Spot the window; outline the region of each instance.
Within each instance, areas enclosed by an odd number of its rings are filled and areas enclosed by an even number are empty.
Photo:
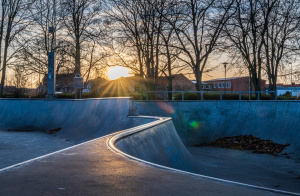
[[[228,82],[227,85],[228,88],[231,88],[231,82]]]
[[[224,88],[224,82],[222,82],[222,88]]]
[[[205,89],[205,87],[206,86],[202,85],[202,89]]]
[[[206,89],[210,89],[210,85],[206,85]]]
[[[214,88],[216,88],[216,83],[213,84]]]

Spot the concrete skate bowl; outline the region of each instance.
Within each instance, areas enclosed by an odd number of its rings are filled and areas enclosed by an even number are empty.
[[[262,139],[269,139],[277,143],[284,144],[289,143],[290,145],[285,152],[298,159],[300,158],[300,102],[290,101],[200,101],[187,101],[183,102],[177,101],[168,102],[154,101],[137,101],[136,104],[140,114],[142,115],[172,117],[175,126],[178,133],[184,144],[188,146],[210,142],[223,137],[242,135],[253,135]]]
[[[154,122],[147,124],[144,126],[125,131],[118,134],[111,139],[109,143],[110,147],[117,152],[126,156],[133,159],[150,164],[156,166],[170,169],[171,168],[194,173],[201,173],[201,167],[200,169],[191,155],[185,147],[178,135],[171,119],[169,117],[164,119],[160,119]]]
[[[195,142],[204,141],[222,136],[219,128],[218,131],[204,131],[207,130],[213,130],[212,127],[205,127],[212,121],[216,128],[226,122],[228,115],[225,113],[233,110],[233,106],[215,102],[206,105],[202,104],[189,103],[189,107],[179,102],[172,102],[168,103],[162,102],[137,102],[137,108],[131,98],[113,98],[111,99],[69,100],[22,100],[4,99],[0,100],[1,116],[0,130],[11,131],[28,131],[47,132],[60,129],[56,134],[60,138],[66,139],[76,144],[97,138],[123,130],[125,130],[116,134],[110,141],[110,145],[113,150],[130,158],[159,167],[179,172],[184,172],[194,175],[225,182],[229,181],[193,174],[196,173],[204,173],[205,168],[199,167],[194,159],[184,145],[182,141],[187,144]],[[127,116],[138,115],[138,110],[141,115],[160,116],[172,116],[173,122],[168,118],[145,117],[139,116],[132,118]],[[234,134],[234,132],[227,131],[232,127],[228,122],[222,132]],[[215,119],[210,121],[204,118],[204,113],[206,116],[215,115]],[[247,185],[240,183],[235,183],[238,184],[263,189],[262,187]],[[250,118],[247,114],[245,118],[251,119],[251,112],[249,112]],[[239,118],[239,111],[234,117]],[[270,116],[269,114],[262,113],[266,116]],[[205,171],[206,175],[211,171]],[[230,121],[234,124],[235,120]],[[250,103],[249,108],[252,107]]]
[[[41,156],[97,138],[111,134],[115,132],[144,124],[154,121],[154,119],[146,118],[129,118],[128,116],[136,115],[137,113],[134,102],[131,98],[109,98],[105,99],[66,100],[24,99],[0,99],[0,164],[0,168],[4,168],[31,159]]]
[[[258,161],[259,167],[257,172],[263,171],[261,176],[252,176],[252,179],[248,178],[247,173],[240,175],[241,181],[230,178],[231,173],[234,177],[236,169],[234,162],[240,161],[237,159],[232,159],[233,163],[227,163],[228,169],[232,165],[229,176],[221,177],[207,167],[203,167],[204,164],[195,164],[200,174],[220,179],[224,179],[248,186],[258,188],[294,195],[299,195],[299,181],[300,177],[299,173],[300,143],[299,119],[300,115],[300,103],[291,101],[219,101],[191,101],[183,102],[141,101],[137,101],[136,104],[141,115],[160,116],[167,116],[172,117],[176,129],[185,146],[197,145],[207,143],[223,137],[242,135],[253,135],[262,139],[269,139],[276,143],[285,144],[291,144],[281,153],[287,153],[292,159],[281,157],[278,158],[271,155],[265,155],[273,162],[267,163],[263,161],[267,160],[258,156],[255,161]],[[119,145],[116,141],[116,146],[131,155],[142,158],[131,146],[125,144],[132,143],[134,136],[124,139],[126,135],[116,139],[121,141]],[[283,163],[288,170],[284,171],[279,169],[273,173],[274,168],[270,169],[268,164],[278,162],[278,166]],[[245,162],[245,164],[241,170],[246,170],[248,166],[253,167],[249,162]],[[286,184],[280,182],[281,175],[285,177]],[[199,162],[208,162],[205,156]],[[223,164],[216,161],[210,164],[218,165]],[[140,137],[148,134],[139,134],[136,138]],[[227,154],[218,154],[224,158]],[[263,176],[266,173],[271,176]],[[279,180],[276,182],[275,175]],[[279,183],[274,186],[274,182]]]
[[[148,120],[143,119],[144,122],[135,122],[137,119],[127,119],[128,116],[138,114],[135,110],[133,100],[129,98],[112,98],[108,99],[97,99],[75,100],[30,100],[26,99],[22,100],[18,99],[0,99],[0,115],[1,119],[0,124],[0,130],[5,131],[56,132],[57,137],[65,138],[75,143],[77,143],[112,133],[116,131],[124,129],[141,124],[143,124]]]
[[[70,143],[70,145],[75,145],[120,131],[131,128],[136,129],[143,129],[152,130],[150,134],[144,134],[139,138],[135,138],[131,141],[127,141],[127,145],[131,145],[133,150],[139,140],[144,149],[139,146],[136,150],[136,155],[149,161],[169,167],[192,172],[199,172],[199,168],[194,164],[194,160],[181,141],[170,118],[162,120],[154,117],[140,117],[136,108],[135,103],[131,98],[108,98],[106,99],[65,100],[55,100],[1,99],[0,102],[0,115],[1,119],[0,124],[0,131],[11,132],[17,135],[21,132],[38,132],[50,133],[54,136]],[[25,142],[24,148],[28,148],[30,152],[27,157],[18,149],[12,152],[21,154],[19,159],[12,159],[10,155],[3,156],[2,159],[6,159],[7,163],[2,166],[2,168],[14,164],[43,155],[42,153],[51,153],[55,150],[61,150],[58,148],[54,148],[46,149],[50,147],[47,143],[37,143],[32,147],[28,147],[27,143],[34,143],[40,138],[31,138],[24,136],[21,142]],[[148,142],[144,142],[144,137],[149,138]],[[34,153],[32,152],[41,150],[41,152]],[[10,139],[11,143],[15,142]],[[1,147],[1,139],[0,141],[0,149]],[[18,145],[22,148],[22,144]],[[7,161],[11,159],[11,162]]]

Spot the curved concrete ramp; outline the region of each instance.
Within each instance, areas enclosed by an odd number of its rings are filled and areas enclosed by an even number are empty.
[[[116,147],[116,148],[125,153],[145,161],[177,169],[194,173],[199,173],[201,170],[194,159],[184,145],[178,135],[171,119],[167,117],[167,119],[155,122],[147,128],[136,131],[123,132],[113,138],[112,142]]]
[[[186,145],[200,144],[210,142],[222,137],[241,135],[253,135],[262,139],[269,139],[277,143],[284,144],[289,143],[290,145],[285,152],[289,153],[296,158],[300,158],[300,120],[300,101],[182,101],[172,101],[168,102],[158,101],[137,101],[136,104],[141,115],[158,116],[171,116],[180,137]]]
[[[166,195],[199,195],[210,196],[229,195],[233,196],[248,195],[264,196],[269,195],[282,195],[277,193],[253,189],[224,182],[223,183],[199,177],[168,170],[164,170],[131,160],[114,152],[106,146],[111,136],[108,136],[64,150],[58,152],[49,156],[45,156],[17,167],[0,172],[0,195],[8,195],[12,196],[27,195],[102,195]]]
[[[105,135],[119,130],[138,125],[135,123],[125,119],[130,115],[136,115],[138,111],[135,111],[134,103],[131,98],[109,98],[105,99],[96,99],[74,100],[46,100],[42,99],[38,100],[0,99],[0,119],[0,130],[5,131],[11,130],[18,131],[54,131],[59,130],[59,132],[55,135],[72,141],[76,143]]]
[[[218,181],[224,183],[228,183],[236,185],[240,185],[251,188],[290,195],[300,195],[300,193],[297,193],[298,189],[294,187],[295,192],[288,191],[289,189],[293,190],[293,186],[285,190],[287,187],[283,189],[275,189],[270,186],[264,187],[259,178],[257,183],[251,183],[249,184],[238,181],[230,180],[226,180],[222,178],[215,177],[214,171],[209,171],[201,164],[194,159],[178,137],[178,135],[170,118],[163,118],[153,122],[149,123],[142,126],[120,132],[114,136],[109,141],[109,146],[116,152],[120,154],[143,163],[149,164],[153,166],[177,172],[190,174],[194,176]],[[216,162],[210,164],[217,165],[220,163]],[[200,162],[206,162],[205,158]],[[232,168],[232,172],[234,172],[234,168]],[[243,178],[247,178],[244,175]]]
[[[126,129],[151,122],[157,119],[152,117],[136,118],[128,118],[128,116],[137,114],[133,100],[129,98],[108,98],[106,99],[72,100],[32,100],[4,99],[0,100],[1,115],[0,130],[33,131],[41,132],[61,129],[55,135],[68,141],[75,144],[113,133],[117,131]],[[196,164],[194,159],[185,147],[178,135],[171,119],[169,119],[165,122],[161,122],[150,128],[139,133],[118,141],[117,145],[122,150],[132,155],[147,161],[182,170],[197,173],[201,171]],[[11,164],[16,164],[16,161],[24,161],[25,157],[21,159],[11,158],[4,155],[2,157],[7,157],[6,160],[10,159]],[[31,154],[42,155],[37,153],[38,149],[30,149],[35,152]],[[27,138],[27,143],[34,142]],[[46,144],[39,144],[38,148],[42,145],[48,146]],[[43,152],[51,152],[55,150],[44,151]],[[20,154],[25,154],[23,150]],[[14,148],[14,152],[18,151]],[[27,158],[35,158],[31,156]],[[2,166],[7,166],[7,163]],[[0,162],[0,169],[2,165]]]
[[[153,119],[147,118],[128,118],[129,115],[137,114],[133,100],[129,98],[108,98],[104,99],[70,100],[42,100],[18,99],[0,99],[0,169],[37,157],[83,142],[122,130],[144,124],[153,121]],[[52,134],[43,133],[48,131],[52,132]]]

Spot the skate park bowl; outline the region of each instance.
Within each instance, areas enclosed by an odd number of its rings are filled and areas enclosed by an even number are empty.
[[[142,115],[172,117],[176,129],[184,144],[189,145],[199,144],[213,141],[219,138],[223,137],[239,135],[247,135],[251,134],[264,139],[270,139],[275,142],[282,144],[289,143],[288,152],[296,158],[300,158],[300,130],[299,132],[300,123],[299,119],[300,115],[300,103],[296,101],[201,101],[174,101],[170,102],[152,101],[137,101],[136,104],[140,114]]]
[[[274,101],[201,101],[173,102],[135,101],[131,98],[106,98],[104,99],[66,100],[45,100],[39,99],[35,100],[5,99],[0,99],[0,134],[8,137],[0,139],[0,177],[2,174],[0,193],[11,193],[8,184],[13,182],[13,189],[18,190],[17,182],[24,183],[21,179],[11,177],[17,172],[25,174],[29,167],[42,162],[46,168],[47,161],[39,161],[49,157],[58,156],[65,148],[67,152],[74,147],[73,152],[67,155],[80,156],[81,146],[93,144],[100,141],[106,145],[112,153],[149,165],[164,169],[157,172],[162,173],[166,170],[173,171],[172,175],[179,173],[190,175],[191,182],[208,180],[208,186],[215,187],[211,183],[223,184],[230,187],[230,192],[240,187],[247,187],[247,191],[241,193],[249,196],[248,189],[262,190],[258,195],[279,194],[300,195],[297,189],[266,187],[262,184],[249,184],[221,178],[214,176],[214,172],[210,170],[192,155],[187,147],[211,141],[223,137],[244,134],[251,134],[264,139],[270,139],[275,142],[290,144],[285,152],[291,155],[294,160],[299,159],[299,144],[300,134],[298,130],[300,113],[298,102]],[[18,139],[18,135],[22,135],[17,145],[13,143]],[[90,151],[97,150],[90,147]],[[218,191],[215,195],[221,194]],[[297,173],[299,168],[295,168]],[[241,194],[237,190],[236,194]],[[104,154],[99,156],[108,156]]]

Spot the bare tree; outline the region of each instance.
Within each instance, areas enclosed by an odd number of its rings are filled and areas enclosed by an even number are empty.
[[[2,54],[2,42],[4,34],[4,30],[5,20],[7,16],[8,10],[7,8],[9,8],[5,5],[7,5],[7,0],[2,0],[1,5],[1,17],[0,32],[0,64],[1,66]],[[0,72],[2,70],[1,68]]]
[[[174,29],[178,40],[178,45],[172,45],[182,51],[183,56],[178,57],[192,69],[196,79],[196,89],[201,92],[202,88],[202,76],[206,69],[209,57],[215,48],[219,37],[227,20],[232,16],[231,8],[234,2],[233,0],[224,1],[214,0],[187,0],[183,1],[178,1],[172,4],[172,10],[165,18],[167,19]]]
[[[268,19],[270,14],[274,7],[276,0],[272,2],[267,5],[262,5],[260,1],[252,0],[246,2],[242,0],[238,0],[236,3],[236,10],[235,15],[232,16],[228,22],[224,31],[231,42],[234,46],[232,49],[238,52],[238,57],[241,57],[243,63],[247,68],[251,77],[252,82],[256,91],[261,91],[261,80],[263,57],[263,50],[264,36],[267,30],[268,26]],[[233,50],[232,52],[232,53],[236,54]]]
[[[13,78],[13,83],[16,88],[14,93],[14,97],[17,98],[21,97],[22,93],[23,94],[29,79],[28,76],[28,74],[24,66],[24,64],[22,65],[18,65],[13,68],[13,73],[14,71]]]
[[[241,59],[243,63],[242,63],[248,70],[256,92],[261,90],[261,78],[264,70],[268,77],[270,88],[270,90],[275,91],[276,87],[277,76],[280,66],[283,65],[282,59],[287,58],[297,49],[296,42],[299,35],[299,2],[293,0],[288,2],[280,0],[251,0],[247,1],[239,0],[235,2],[236,13],[229,19],[224,31],[231,44],[231,50],[232,54]]]
[[[8,60],[8,50],[12,42],[21,32],[25,30],[28,25],[28,23],[26,13],[28,9],[32,2],[31,1],[23,0],[10,0],[1,5],[5,7],[6,8],[2,8],[2,12],[4,10],[7,12],[4,19],[5,23],[5,30],[3,30],[3,32],[5,31],[5,37],[3,34],[4,42],[4,51],[3,56],[2,71],[2,75],[0,87],[0,97],[2,97],[3,93],[4,82],[5,82],[6,71]]]
[[[269,87],[271,91],[276,91],[277,78],[280,66],[284,66],[282,60],[290,58],[292,54],[299,50],[295,44],[299,38],[300,30],[300,2],[296,0],[292,0],[288,1],[279,0],[274,2],[274,8],[272,12],[268,15],[268,22],[266,32],[264,36],[263,42],[265,53],[265,67],[269,82]],[[269,2],[263,2],[263,6],[269,5]]]
[[[164,18],[162,25],[161,34],[160,34],[162,42],[160,45],[161,45],[160,51],[161,55],[160,59],[161,63],[160,70],[164,76],[168,79],[168,83],[167,90],[169,91],[173,91],[173,79],[176,75],[176,74],[181,72],[182,70],[186,68],[185,64],[183,64],[178,61],[178,57],[180,54],[181,50],[171,46],[176,44],[177,39],[176,38],[175,30]],[[171,100],[172,98],[172,92],[168,92],[168,99]],[[165,13],[169,10],[164,10],[165,11],[161,14],[167,14]]]
[[[81,51],[82,43],[88,36],[89,38],[92,36],[97,37],[98,35],[96,31],[95,25],[99,25],[99,13],[101,6],[99,1],[87,0],[62,0],[61,5],[61,17],[62,15],[64,25],[67,31],[67,35],[74,41],[75,45],[75,69],[74,73],[81,73]]]
[[[90,42],[86,43],[86,50],[83,56],[84,66],[83,64],[84,72],[83,76],[85,79],[85,81],[88,81],[91,77],[93,75],[97,77],[97,73],[98,73],[100,69],[102,69],[107,66],[107,58],[111,56],[111,54],[98,44],[97,43],[95,40],[91,40]]]
[[[138,65],[138,69],[129,65],[128,67],[139,72],[140,76],[146,78],[150,85],[150,89],[155,89],[154,82],[158,76],[159,64],[159,52],[160,38],[163,17],[162,16],[158,9],[163,9],[164,3],[166,1],[160,0],[145,0],[141,1],[131,0],[113,0],[106,4],[108,8],[107,14],[116,30],[114,34],[115,41],[118,48],[116,53],[120,54],[119,51],[123,51],[132,57],[137,56],[135,61]],[[122,62],[124,66],[128,65],[123,58]],[[118,54],[118,57],[122,58],[122,56]]]

